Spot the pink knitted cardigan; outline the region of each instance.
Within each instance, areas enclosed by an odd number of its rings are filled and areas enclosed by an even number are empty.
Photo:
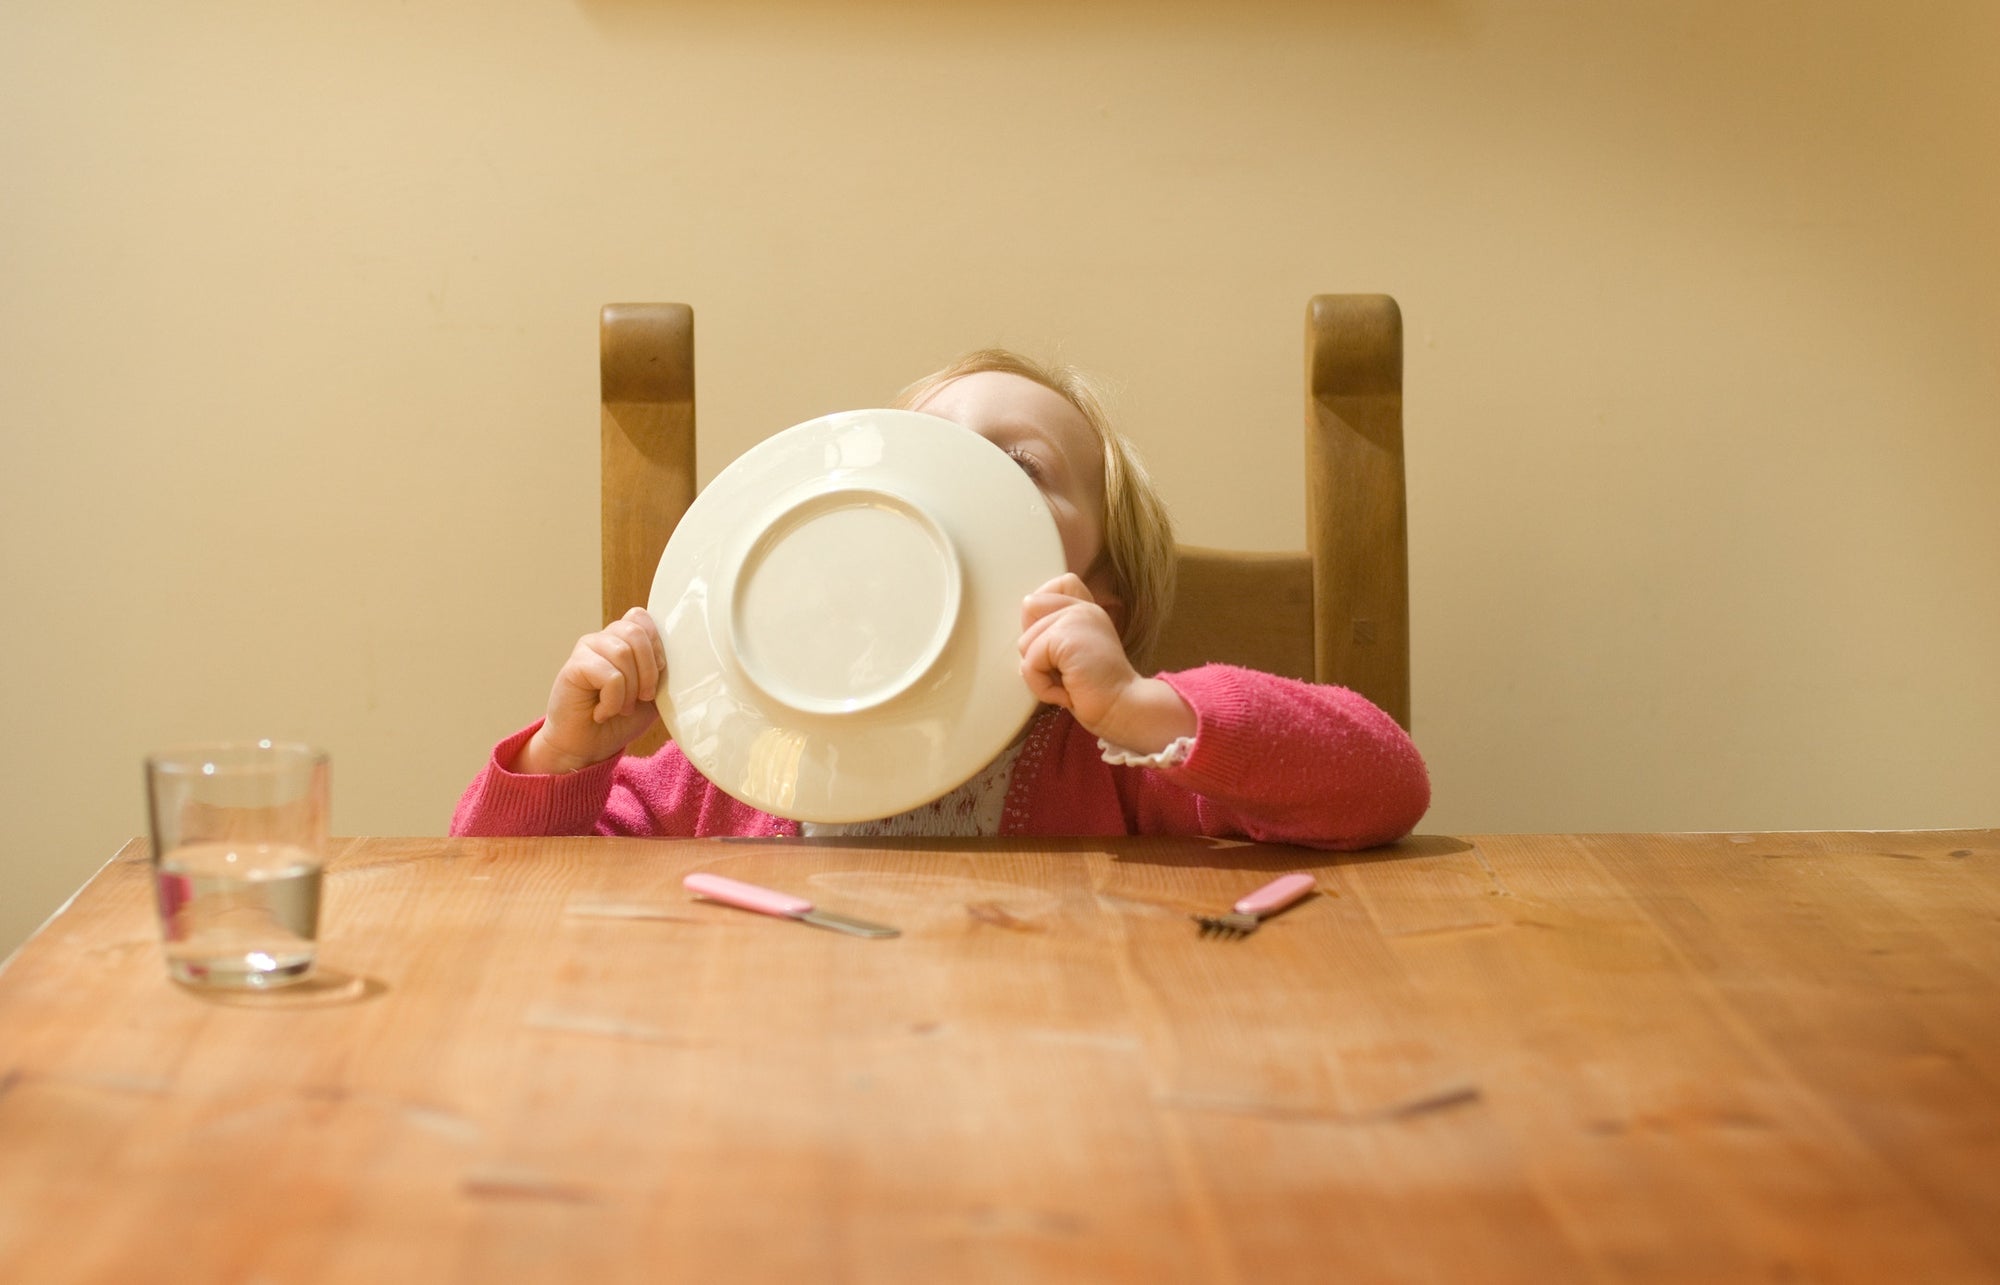
[[[1161,676],[1190,703],[1199,720],[1193,748],[1181,765],[1165,768],[1117,766],[1104,762],[1098,742],[1065,710],[1044,706],[1034,721],[1007,788],[1001,835],[1090,836],[1168,834],[1242,838],[1345,850],[1387,844],[1410,832],[1429,806],[1430,788],[1425,765],[1407,734],[1379,708],[1351,690],[1284,679],[1250,670],[1215,665]],[[451,827],[454,835],[784,836],[800,832],[797,823],[767,814],[728,796],[702,776],[672,743],[648,757],[618,757],[566,776],[521,775],[505,770],[540,722],[502,741],[459,803]]]

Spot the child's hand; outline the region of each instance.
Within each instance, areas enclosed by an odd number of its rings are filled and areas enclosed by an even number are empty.
[[[665,647],[649,611],[635,607],[605,629],[582,637],[557,675],[549,699],[545,721],[519,753],[511,770],[531,774],[568,773],[612,757],[650,728],[658,716],[655,700],[666,674]]]
[[[1085,729],[1113,745],[1142,754],[1156,753],[1178,738],[1196,733],[1194,712],[1173,688],[1160,680],[1140,676],[1129,661],[1111,618],[1094,600],[1080,578],[1069,572],[1040,587],[1023,602],[1023,633],[1019,641],[1022,676],[1038,700],[1070,709]]]

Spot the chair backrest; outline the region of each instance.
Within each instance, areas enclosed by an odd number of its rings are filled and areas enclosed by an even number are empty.
[[[1305,343],[1306,549],[1295,553],[1253,553],[1187,546],[1180,549],[1178,594],[1151,661],[1154,670],[1176,670],[1216,660],[1353,688],[1410,726],[1407,527],[1402,423],[1402,335],[1400,309],[1384,295],[1321,295],[1307,309]],[[661,551],[695,493],[695,426],[692,310],[684,304],[611,304],[600,318],[603,613],[606,622],[647,601]],[[648,751],[661,740],[658,731],[634,749]]]
[[[1385,295],[1321,295],[1310,300],[1305,323],[1305,423],[1306,549],[1296,553],[1251,553],[1187,546],[1180,548],[1178,598],[1151,662],[1159,670],[1177,670],[1213,660],[1354,688],[1408,727],[1410,720],[1407,521],[1402,419],[1402,326],[1397,302]]]

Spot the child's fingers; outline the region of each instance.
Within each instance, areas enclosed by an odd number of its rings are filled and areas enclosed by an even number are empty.
[[[1036,593],[1058,593],[1087,602],[1095,602],[1094,597],[1080,577],[1072,572],[1066,572],[1046,583],[1038,589]]]
[[[1079,594],[1068,593],[1049,586],[1045,586],[1024,598],[1022,610],[1022,624],[1024,631],[1031,627],[1038,621],[1069,608],[1095,605],[1085,589]],[[1051,581],[1051,586],[1059,585],[1060,581]],[[1076,587],[1081,590],[1081,581],[1076,581]],[[1064,579],[1074,580],[1074,576],[1068,576]]]
[[[1079,637],[1095,633],[1114,641],[1117,637],[1116,627],[1107,613],[1090,601],[1059,594],[1044,595],[1036,594],[1024,601],[1023,631],[1016,648],[1024,653],[1050,630],[1061,625],[1077,632]]]
[[[600,724],[617,715],[622,709],[632,681],[614,661],[588,641],[579,645],[568,667],[571,685],[591,702],[591,720]]]
[[[655,660],[658,679],[664,681],[667,666],[664,642],[655,620],[648,609],[641,607],[634,607],[622,618],[637,627],[641,635],[648,641]]]
[[[1024,647],[1020,671],[1032,695],[1040,702],[1066,707],[1071,703],[1070,695],[1063,684],[1061,668],[1053,652],[1050,635],[1045,629],[1034,642]]]
[[[597,700],[593,713],[594,720],[601,723],[620,714],[632,712],[641,698],[642,667],[651,664],[650,648],[637,647],[620,631],[621,621],[604,631],[586,637],[582,651],[588,656],[586,672],[589,681],[597,690]]]
[[[657,634],[634,622],[629,615],[607,627],[606,633],[626,650],[621,653],[614,649],[607,652],[632,680],[627,696],[627,707],[623,712],[630,712],[635,702],[655,700],[662,668]]]
[[[1024,656],[1055,624],[1061,617],[1059,612],[1051,612],[1034,619],[1027,624],[1017,644],[1017,650]]]

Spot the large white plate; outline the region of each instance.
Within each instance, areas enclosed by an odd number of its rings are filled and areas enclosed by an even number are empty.
[[[947,793],[991,761],[1018,733],[1036,706],[1018,671],[1022,597],[1065,570],[1059,534],[1041,493],[1005,453],[953,421],[904,410],[859,410],[816,418],[763,441],[722,471],[693,501],[662,555],[648,605],[665,642],[668,670],[659,705],[670,733],[694,765],[723,791],[761,810],[800,821],[847,822],[891,816]]]

